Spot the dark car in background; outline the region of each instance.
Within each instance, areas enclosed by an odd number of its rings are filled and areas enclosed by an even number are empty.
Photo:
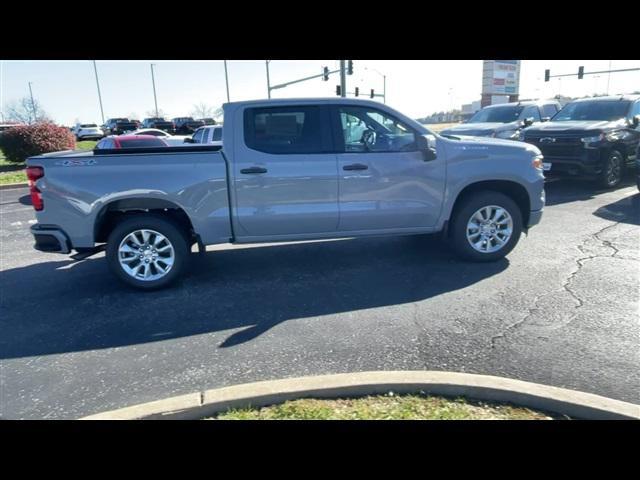
[[[105,135],[118,135],[137,130],[139,125],[135,121],[131,121],[127,118],[114,118],[112,119],[108,119],[102,127]]]
[[[204,121],[196,120],[192,117],[178,117],[172,119],[175,126],[175,133],[183,135],[189,135],[195,132],[195,130],[205,125]]]
[[[640,140],[640,95],[620,95],[580,99],[570,102],[549,122],[524,129],[520,135],[520,139],[539,148],[544,156],[545,170],[548,175],[565,175],[586,177],[597,180],[600,186],[606,188],[616,187],[622,181],[625,168],[634,166]]]
[[[162,130],[168,133],[175,133],[175,126],[173,122],[160,117],[145,118],[142,123],[141,128],[147,128]]]
[[[203,118],[197,120],[200,121],[204,122],[204,125],[216,125],[216,123],[215,119],[211,118]]]
[[[454,127],[443,130],[441,135],[455,135],[490,137],[517,140],[521,129],[536,123],[548,121],[552,117],[560,110],[561,106],[557,100],[542,100],[540,101],[525,101],[487,106],[477,112],[467,121]]]

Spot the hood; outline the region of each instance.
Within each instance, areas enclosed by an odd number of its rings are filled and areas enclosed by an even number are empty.
[[[532,155],[541,155],[540,151],[536,146],[522,142],[516,142],[512,140],[487,137],[463,136],[458,135],[459,140],[445,138],[448,142],[448,148],[460,151],[465,151],[470,154],[479,153],[483,151],[495,153],[499,151],[506,152],[521,153],[528,152]]]
[[[522,124],[519,120],[514,122],[504,123],[493,122],[479,123],[464,123],[451,128],[446,129],[441,132],[443,134],[460,135],[487,136],[501,131],[521,129]]]
[[[578,134],[583,133],[599,133],[606,130],[622,126],[626,123],[624,119],[614,121],[559,121],[555,122],[551,121],[530,127],[524,130],[526,134],[537,133],[545,134],[558,133],[574,133]]]

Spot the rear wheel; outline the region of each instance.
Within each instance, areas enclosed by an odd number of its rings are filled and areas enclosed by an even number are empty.
[[[609,154],[604,164],[602,172],[599,177],[598,182],[601,187],[608,189],[617,187],[621,182],[623,178],[624,164],[624,159],[621,153],[616,150],[612,150]]]
[[[167,286],[177,279],[183,271],[188,259],[189,248],[186,236],[174,223],[158,215],[146,214],[133,216],[119,223],[109,236],[107,246],[106,255],[108,264],[113,273],[126,284],[140,289],[151,290]]]
[[[499,260],[508,254],[516,245],[522,232],[522,214],[516,203],[510,197],[498,192],[487,191],[474,193],[463,199],[460,205],[456,209],[452,220],[450,234],[454,249],[462,257],[468,260],[482,262]]]

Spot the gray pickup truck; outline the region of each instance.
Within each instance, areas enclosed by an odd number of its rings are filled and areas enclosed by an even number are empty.
[[[36,250],[68,254],[75,249],[74,258],[84,257],[105,249],[108,264],[117,277],[136,288],[151,289],[167,286],[184,272],[194,244],[201,251],[213,244],[293,241],[374,235],[397,235],[441,232],[463,258],[474,261],[494,261],[507,255],[518,242],[521,232],[540,221],[545,200],[542,155],[534,145],[498,139],[442,137],[391,108],[373,101],[331,98],[250,101],[224,104],[223,146],[200,145],[176,147],[60,152],[28,158],[27,172],[38,223],[32,226]]]

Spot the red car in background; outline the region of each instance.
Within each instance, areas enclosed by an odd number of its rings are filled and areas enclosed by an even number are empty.
[[[133,148],[164,147],[168,147],[170,145],[162,139],[158,137],[150,135],[121,135],[119,136],[112,136],[106,137],[96,144],[95,149],[110,149]]]

